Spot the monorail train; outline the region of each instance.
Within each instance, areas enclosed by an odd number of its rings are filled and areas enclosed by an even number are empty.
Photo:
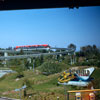
[[[44,44],[40,45],[29,45],[21,46],[17,46],[14,48],[16,51],[25,50],[41,50],[46,49],[47,50],[51,47],[47,44]]]

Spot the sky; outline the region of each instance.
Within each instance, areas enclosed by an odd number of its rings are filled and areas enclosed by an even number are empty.
[[[100,6],[98,7],[80,7],[79,9],[73,8],[75,9],[64,8],[46,9],[40,9],[26,10],[22,10],[4,11],[0,11],[0,48],[6,48],[10,46],[12,47],[24,45],[44,44],[48,44],[53,47],[55,46],[58,47],[66,47],[71,43],[75,44],[78,50],[79,50],[80,47],[87,45],[92,45],[94,44],[100,47]]]

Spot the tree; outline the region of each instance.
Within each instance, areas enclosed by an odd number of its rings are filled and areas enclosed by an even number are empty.
[[[96,45],[93,45],[93,50],[97,50],[97,49]]]
[[[9,48],[5,48],[8,50],[12,50],[12,47],[7,47]]]
[[[80,57],[78,59],[82,57],[84,58],[84,61],[82,62],[78,62],[81,63],[81,65],[87,65],[92,66],[90,65],[100,67],[100,54],[99,49],[95,46],[97,45],[90,46],[92,45],[86,45],[88,46],[84,46],[80,48],[80,52],[76,54],[78,55],[75,56]]]
[[[24,53],[23,49],[21,49],[20,52],[21,55],[25,54]]]
[[[76,45],[72,43],[68,45],[68,48],[76,50]]]

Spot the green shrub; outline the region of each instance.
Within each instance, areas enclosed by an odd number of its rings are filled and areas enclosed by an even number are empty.
[[[43,73],[44,74],[48,74],[46,75],[57,73],[62,71],[62,70],[61,66],[62,68],[61,64],[57,63],[59,62],[54,62],[50,61],[48,62],[46,62],[42,64],[40,69]]]
[[[100,61],[98,61],[96,65],[96,66],[100,68]]]
[[[16,72],[17,72],[16,78],[20,78],[24,77],[24,73],[22,72],[25,70],[22,66],[18,66],[16,67],[11,67],[11,69],[15,71]]]

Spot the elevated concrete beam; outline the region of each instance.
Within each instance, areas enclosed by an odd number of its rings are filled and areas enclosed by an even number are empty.
[[[49,55],[54,55],[67,54],[69,52],[56,52],[52,53],[46,53],[34,54],[22,55],[11,56],[3,57],[4,56],[0,57],[0,60],[9,59],[7,60],[11,59],[15,59],[28,58],[37,57]]]

